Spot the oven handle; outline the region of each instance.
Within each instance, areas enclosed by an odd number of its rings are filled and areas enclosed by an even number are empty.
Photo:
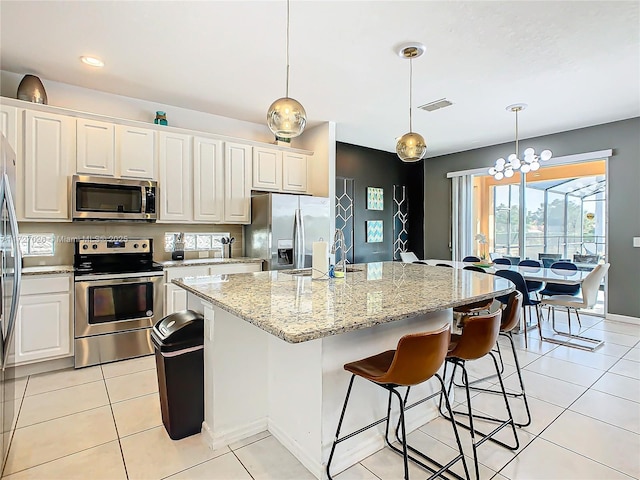
[[[165,273],[162,271],[156,271],[154,272],[139,272],[116,274],[99,274],[77,275],[73,278],[75,282],[88,281],[95,281],[124,280],[130,279],[133,281],[138,281],[145,278],[156,279],[152,277],[162,277]]]

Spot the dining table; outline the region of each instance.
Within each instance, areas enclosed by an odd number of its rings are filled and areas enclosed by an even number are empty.
[[[468,262],[445,260],[429,259],[424,261],[429,265],[434,266],[438,264],[445,264],[455,268],[463,268],[467,266],[477,266],[489,273],[494,274],[499,270],[509,270],[518,272],[527,280],[532,281],[551,282],[559,284],[570,285],[581,284],[590,272],[578,270],[569,270],[553,268],[534,267],[485,263],[479,262]]]
[[[509,270],[518,272],[528,281],[548,282],[566,285],[580,285],[591,271],[579,270],[568,270],[562,269],[498,264],[479,262],[468,262],[433,259],[428,259],[421,262],[431,266],[446,265],[460,269],[469,266],[476,266],[481,268],[487,273],[494,274],[500,270]],[[570,320],[567,332],[559,331],[555,324],[555,314],[547,316],[552,318],[552,328],[555,334],[552,338],[541,333],[540,340],[583,350],[592,351],[604,345],[604,341],[595,339],[572,333]],[[536,327],[531,324],[527,323],[527,331]],[[561,340],[562,336],[569,340]],[[513,331],[518,332],[519,328]]]

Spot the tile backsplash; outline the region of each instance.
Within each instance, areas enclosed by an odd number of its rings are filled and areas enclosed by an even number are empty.
[[[25,257],[24,266],[53,265],[73,265],[74,242],[76,238],[96,237],[101,238],[120,237],[131,238],[152,237],[154,244],[154,260],[158,261],[171,260],[171,252],[164,252],[165,232],[173,232],[198,233],[207,232],[214,233],[218,232],[228,234],[236,239],[232,246],[232,257],[238,257],[243,255],[242,225],[212,225],[192,224],[188,225],[176,224],[146,223],[85,222],[55,223],[44,223],[20,222],[19,227],[21,234],[53,233],[55,237],[55,252],[54,256],[32,257]],[[199,252],[185,251],[185,259],[192,259],[199,258]],[[214,257],[214,250],[209,254]]]

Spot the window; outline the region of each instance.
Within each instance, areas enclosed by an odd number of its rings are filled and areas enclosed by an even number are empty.
[[[221,243],[221,239],[225,237],[230,237],[230,233],[226,232],[206,233],[184,233],[184,247],[185,251],[211,251],[218,252],[222,257],[224,245]],[[165,243],[164,248],[166,252],[170,252],[174,251],[175,240],[179,232],[165,232]]]

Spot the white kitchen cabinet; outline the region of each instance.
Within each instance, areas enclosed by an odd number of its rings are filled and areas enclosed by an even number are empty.
[[[0,130],[7,139],[10,145],[17,154],[18,150],[18,140],[19,136],[18,129],[18,117],[19,111],[16,107],[5,105],[0,105]]]
[[[73,331],[71,317],[71,275],[42,277],[44,276],[23,277],[22,290],[15,327],[15,355],[8,360],[17,365],[70,356],[73,354],[72,347]]]
[[[156,168],[155,131],[148,129],[123,125],[116,125],[116,136],[115,140],[116,148],[116,176],[147,179],[156,179]]]
[[[251,221],[250,206],[250,201],[252,174],[252,146],[235,143],[225,142],[225,186],[224,219],[224,223],[236,223],[249,224]]]
[[[115,176],[115,125],[111,123],[82,119],[77,119],[76,128],[76,171],[77,174]]]
[[[282,188],[282,152],[278,150],[258,147],[254,147],[253,152],[253,178],[252,185],[253,189],[272,191],[280,191]]]
[[[223,141],[199,137],[195,137],[193,149],[193,221],[207,223],[222,222],[224,211],[224,170]]]
[[[159,181],[160,207],[159,222],[178,222],[182,223],[191,221],[193,217],[192,202],[191,150],[191,144],[192,136],[174,133],[159,132],[159,168],[160,172]]]
[[[308,158],[306,155],[290,152],[283,152],[282,159],[282,166],[283,175],[282,184],[282,190],[285,191],[304,193],[307,191],[307,164]]]
[[[23,164],[18,173],[23,172],[24,206],[17,209],[22,220],[69,220],[69,175],[71,174],[76,144],[76,122],[74,118],[62,115],[25,110],[24,136],[25,142]]]
[[[170,282],[176,278],[181,278],[198,276],[219,275],[241,273],[259,272],[262,268],[261,263],[226,263],[215,265],[203,265],[172,267],[165,269],[165,287],[164,316],[187,308],[187,291]]]

